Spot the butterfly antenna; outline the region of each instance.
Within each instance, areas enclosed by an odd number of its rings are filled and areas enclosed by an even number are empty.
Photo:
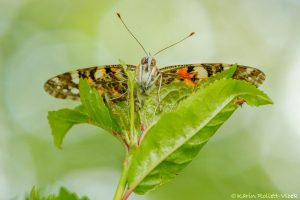
[[[138,43],[142,48],[146,55],[148,55],[148,54],[144,47],[143,46],[139,41],[130,30],[125,23],[121,17],[121,16],[118,12],[117,14],[118,18],[120,19],[124,26],[131,35]]]
[[[191,33],[187,36],[179,41],[168,46],[160,50],[156,53],[155,52],[154,56],[169,48],[178,44],[190,37],[194,35],[196,33],[194,32]]]

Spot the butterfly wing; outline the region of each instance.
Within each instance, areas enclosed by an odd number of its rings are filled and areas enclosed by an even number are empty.
[[[65,99],[78,100],[80,99],[79,92],[79,78],[87,79],[89,84],[96,89],[101,95],[105,94],[108,97],[113,100],[115,99],[122,100],[122,98],[127,91],[127,77],[125,73],[122,65],[105,65],[101,66],[80,69],[73,71],[64,73],[56,76],[50,79],[44,84],[44,88],[46,92],[53,96],[57,98]],[[136,70],[136,66],[132,65],[127,65],[129,70]]]
[[[230,68],[232,66],[231,64],[213,63],[205,63],[201,64],[190,64],[176,65],[159,68],[163,78],[162,84],[168,84],[179,80],[191,85],[196,85],[199,81],[204,80],[211,76],[215,75],[217,73]],[[235,79],[244,80],[258,87],[258,86],[262,84],[265,79],[265,74],[260,70],[253,67],[245,66],[241,65],[237,65],[237,69],[233,77]]]

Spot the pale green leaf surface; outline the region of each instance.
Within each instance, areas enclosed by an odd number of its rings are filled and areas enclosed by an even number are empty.
[[[143,99],[144,103],[143,107],[139,110],[139,115],[141,119],[141,120],[146,128],[148,127],[157,121],[162,113],[164,112],[168,112],[174,110],[178,105],[180,101],[187,97],[192,93],[193,89],[189,86],[181,82],[177,82],[179,83],[174,83],[170,85],[163,86],[161,89],[160,96],[160,100],[161,98],[160,104],[158,104],[157,93],[157,91],[152,91],[149,96],[145,96]],[[159,108],[160,105],[161,111]]]
[[[261,91],[254,86],[244,81],[230,79],[226,80],[217,80],[202,90],[201,89],[194,93],[188,98],[180,103],[177,109],[171,112],[163,114],[158,122],[149,129],[141,145],[133,154],[132,162],[128,174],[129,189],[135,191],[136,193],[143,194],[156,187],[163,184],[171,179],[179,173],[197,154],[201,148],[210,138],[223,123],[227,120],[237,107],[233,102],[238,96],[241,96],[252,105],[258,106],[272,103],[270,99]]]
[[[129,127],[128,116],[128,112],[129,108],[126,102],[118,102],[118,103],[110,105],[110,109],[113,128],[114,131],[115,129],[118,133],[119,132],[122,130],[120,129],[125,130]]]

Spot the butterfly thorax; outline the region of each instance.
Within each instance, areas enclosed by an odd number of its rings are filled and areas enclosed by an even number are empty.
[[[142,94],[148,94],[149,89],[153,86],[160,76],[160,73],[158,68],[156,65],[156,61],[153,57],[149,56],[148,56],[141,58],[141,63],[138,68],[136,72],[136,81],[139,89]]]

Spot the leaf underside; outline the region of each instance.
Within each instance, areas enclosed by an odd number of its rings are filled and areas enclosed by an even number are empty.
[[[117,123],[115,119],[110,115],[112,115],[103,101],[102,96],[93,88],[91,88],[86,80],[80,79],[79,87],[81,100],[82,104],[74,109],[62,109],[55,111],[48,111],[48,120],[52,130],[52,133],[55,145],[59,148],[61,148],[63,140],[67,133],[74,125],[82,123],[88,123],[99,127],[111,133],[113,129],[118,132],[119,128]]]
[[[50,125],[52,129],[52,133],[55,145],[60,148],[61,148],[62,143],[65,136],[67,132],[71,129],[73,125],[83,123],[89,123],[90,120],[88,116],[83,110],[82,106],[80,106],[74,109],[61,109],[57,111],[49,111],[48,114],[48,120]]]

